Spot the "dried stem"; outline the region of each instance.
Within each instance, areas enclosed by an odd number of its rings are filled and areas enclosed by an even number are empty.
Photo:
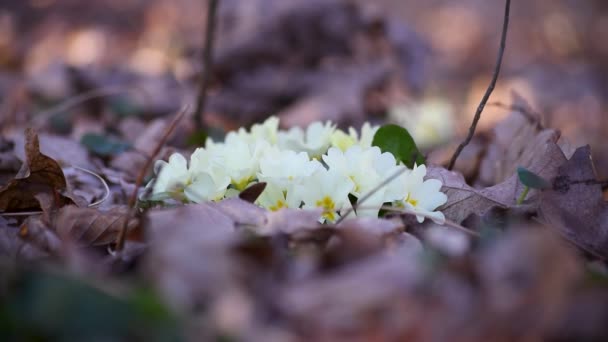
[[[208,0],[206,26],[203,57],[202,62],[202,69],[198,91],[196,105],[194,112],[195,123],[197,131],[202,131],[205,129],[204,116],[207,94],[207,89],[209,84],[213,59],[213,46],[216,23],[217,9],[219,0]]]
[[[492,79],[477,109],[473,120],[469,128],[468,134],[463,142],[461,142],[452,156],[448,166],[448,170],[452,170],[458,157],[462,151],[470,142],[475,132],[475,130],[484,108],[489,98],[495,87],[500,71],[505,48],[508,28],[510,8],[510,0],[506,0],[504,17],[500,45],[497,60]]]
[[[162,137],[158,142],[153,151],[148,157],[144,166],[140,171],[137,177],[134,189],[128,201],[129,210],[128,214],[130,218],[134,213],[135,203],[136,205],[138,191],[143,182],[145,175],[162,148],[179,122],[183,117],[189,108],[186,106],[175,116]],[[115,245],[115,251],[120,251],[123,249],[125,240],[128,223],[129,220],[127,218],[117,237]]]

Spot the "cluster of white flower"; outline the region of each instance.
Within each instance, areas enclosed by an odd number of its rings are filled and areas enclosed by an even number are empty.
[[[447,198],[440,190],[442,183],[436,179],[423,180],[427,169],[423,164],[405,170],[387,185],[377,189],[382,182],[405,166],[398,162],[391,153],[383,152],[371,143],[378,128],[367,123],[363,125],[360,134],[352,128],[344,132],[331,123],[315,122],[304,129],[294,128],[287,131],[279,130],[279,118],[271,117],[262,124],[256,124],[248,131],[242,128],[235,132],[228,133],[223,143],[207,140],[205,148],[196,149],[188,162],[180,153],[173,154],[168,161],[158,161],[155,166],[157,178],[153,183],[153,198],[162,200],[170,198],[187,202],[216,201],[237,195],[253,183],[266,182],[266,187],[255,203],[269,210],[277,210],[281,208],[323,208],[322,221],[335,222],[358,199],[376,190],[352,215],[377,217],[381,206],[389,204],[405,208],[418,214],[417,218],[420,223],[427,217],[439,223],[444,221],[443,213],[434,210],[446,202]]]

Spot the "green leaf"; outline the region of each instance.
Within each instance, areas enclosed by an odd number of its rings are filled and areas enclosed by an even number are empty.
[[[372,143],[373,146],[378,146],[382,152],[389,152],[393,154],[397,160],[402,161],[407,167],[412,168],[416,162],[419,165],[425,163],[425,159],[421,152],[418,149],[413,139],[407,130],[400,126],[392,124],[388,124],[379,128],[375,134]]]
[[[131,148],[131,145],[128,143],[116,140],[106,136],[94,133],[88,133],[83,135],[80,142],[90,151],[101,156],[110,156],[119,154]]]
[[[520,182],[524,185],[530,188],[539,189],[547,189],[551,187],[551,184],[547,180],[543,178],[531,171],[523,167],[518,167],[517,172]]]

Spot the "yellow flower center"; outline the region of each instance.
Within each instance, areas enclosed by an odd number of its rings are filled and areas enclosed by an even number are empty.
[[[414,207],[416,207],[418,203],[418,200],[411,198],[409,197],[411,197],[409,193],[408,194],[408,195],[405,200],[407,202],[413,206]]]
[[[334,222],[336,218],[335,207],[335,203],[329,196],[325,196],[320,200],[316,201],[316,206],[324,209],[322,216],[326,219],[331,222]]]
[[[246,177],[239,180],[236,180],[232,182],[233,186],[239,191],[243,191],[247,186],[249,183],[251,179],[251,177]]]
[[[282,200],[278,200],[274,206],[270,206],[269,209],[272,211],[276,211],[282,208],[283,208],[287,207],[285,202]]]

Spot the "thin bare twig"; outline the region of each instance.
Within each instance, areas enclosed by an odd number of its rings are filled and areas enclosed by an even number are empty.
[[[207,90],[211,76],[211,70],[213,59],[213,49],[214,35],[216,24],[216,17],[219,0],[208,0],[205,38],[202,65],[202,69],[198,91],[196,104],[194,112],[195,123],[197,131],[203,131],[205,128],[204,117],[204,113],[207,95]]]
[[[186,106],[176,115],[165,131],[164,135],[162,137],[158,142],[153,151],[148,157],[144,166],[140,171],[136,179],[135,187],[128,201],[129,211],[129,217],[133,216],[135,205],[137,201],[137,197],[138,191],[143,182],[144,178],[156,157],[172,133],[179,122],[183,117],[189,108]],[[115,251],[120,252],[123,248],[126,237],[126,233],[129,220],[127,218],[117,237],[115,245]]]
[[[500,71],[505,48],[508,28],[510,8],[510,0],[506,0],[504,17],[500,45],[496,64],[492,79],[477,109],[473,120],[469,128],[468,134],[463,142],[461,142],[452,156],[448,166],[448,170],[452,170],[459,155],[462,151],[470,142],[475,132],[475,130],[484,108],[489,98],[495,87]]]
[[[379,190],[383,187],[387,185],[408,169],[404,165],[391,175],[369,192],[360,198],[355,205],[348,209],[335,223],[337,225],[343,221],[346,217],[358,208],[364,202],[368,199]]]

